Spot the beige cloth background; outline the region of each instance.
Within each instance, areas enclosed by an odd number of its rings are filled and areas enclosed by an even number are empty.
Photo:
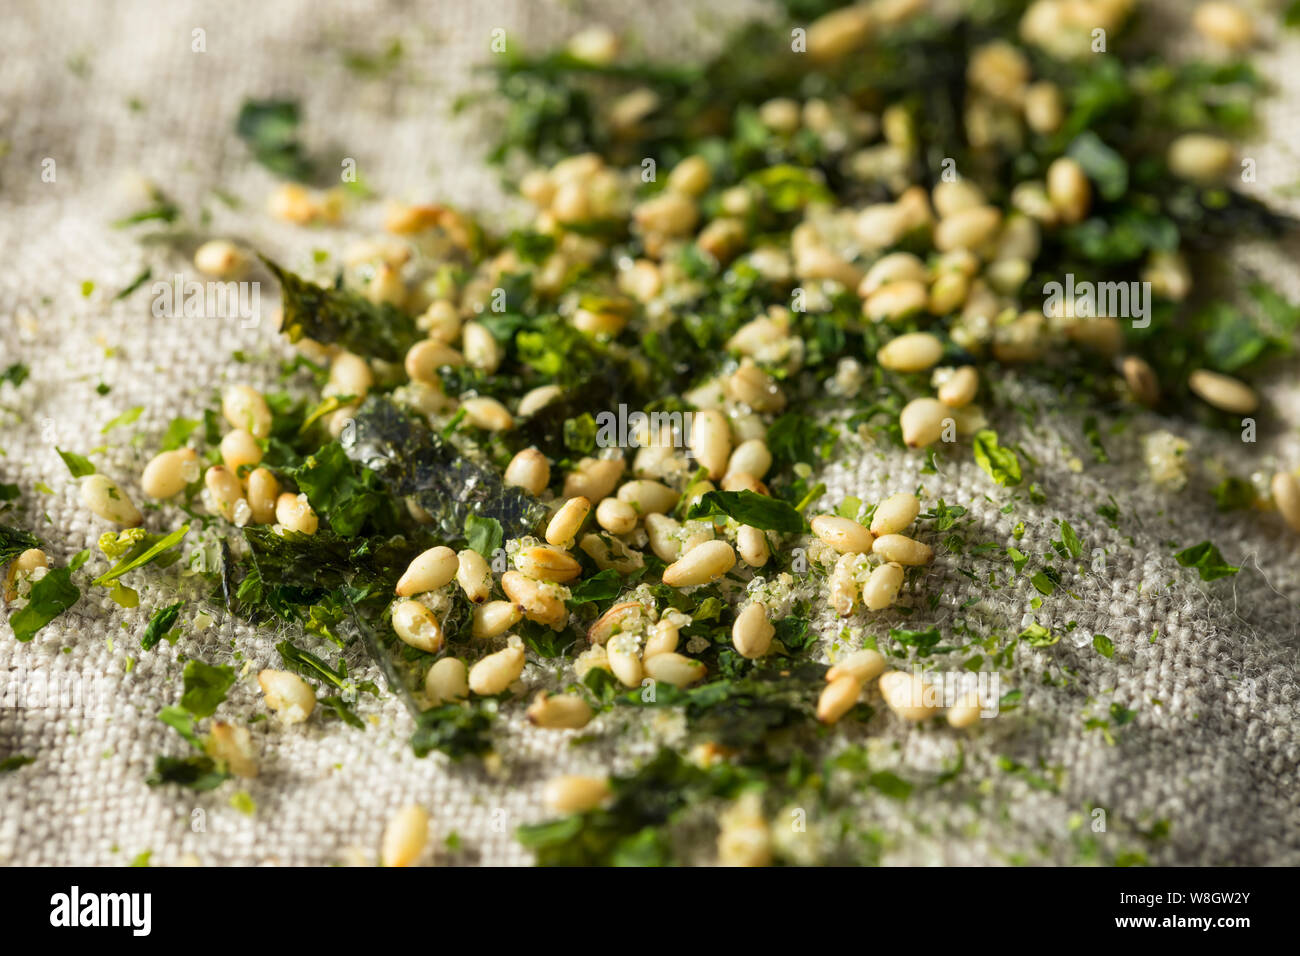
[[[378,204],[350,216],[345,228],[303,232],[269,220],[261,204],[272,183],[231,132],[242,98],[278,94],[302,99],[309,148],[355,157],[365,181],[383,194],[504,210],[494,174],[480,165],[482,121],[446,112],[499,26],[512,42],[540,49],[592,20],[627,25],[636,45],[677,57],[716,46],[726,23],[755,6],[688,4],[321,2],[232,3],[15,1],[6,5],[0,47],[0,368],[20,359],[34,372],[23,388],[0,390],[0,479],[23,488],[21,524],[43,536],[60,564],[106,529],[84,511],[54,445],[84,453],[130,490],[171,417],[197,413],[225,380],[270,385],[283,348],[265,328],[242,329],[236,320],[153,318],[147,290],[114,304],[110,297],[149,264],[165,280],[187,264],[106,223],[128,211],[118,183],[130,171],[150,175],[181,203],[191,224],[208,207],[212,234],[238,236],[300,268],[315,247],[336,252],[376,224]],[[1114,464],[1093,466],[1075,425],[1048,412],[1020,440],[1044,465],[1033,473],[1049,502],[1001,515],[1006,498],[962,452],[929,477],[915,456],[852,450],[826,475],[831,501],[849,493],[868,498],[915,485],[972,511],[979,539],[1011,544],[1010,527],[1025,519],[1024,552],[1047,549],[1052,519],[1068,517],[1090,546],[1109,549],[1108,570],[1072,581],[1078,603],[1058,593],[1037,615],[1042,623],[1114,639],[1113,661],[1071,641],[1020,655],[1022,708],[978,729],[966,746],[966,769],[956,785],[918,791],[902,805],[864,792],[862,818],[885,836],[887,862],[1077,861],[1069,817],[1092,803],[1107,808],[1106,857],[1133,848],[1165,863],[1300,863],[1296,666],[1300,542],[1271,514],[1216,515],[1201,468],[1181,496],[1158,495],[1143,481],[1137,437],[1162,423],[1148,416],[1107,442]],[[234,783],[208,795],[145,786],[155,755],[185,747],[154,715],[179,697],[182,658],[252,664],[218,714],[235,720],[261,710],[253,674],[276,661],[274,633],[226,623],[143,653],[137,643],[152,609],[170,601],[172,573],[135,575],[142,607],[124,612],[97,589],[25,646],[0,624],[0,756],[21,751],[37,763],[0,777],[0,863],[120,865],[149,850],[156,865],[196,857],[205,864],[323,864],[375,856],[383,824],[400,805],[416,800],[432,810],[438,838],[430,862],[526,863],[511,834],[518,823],[539,818],[539,783],[560,769],[593,772],[630,764],[652,744],[623,714],[592,724],[618,742],[580,747],[512,720],[502,735],[503,772],[409,754],[410,720],[394,699],[361,704],[374,723],[364,733],[316,720],[287,732],[269,721],[252,725],[263,772],[246,786],[258,809],[248,817],[227,805]],[[1296,390],[1289,374],[1269,387],[1257,446],[1164,422],[1196,444],[1195,460],[1222,453],[1237,470],[1300,463]],[[991,593],[973,611],[960,607],[977,590],[943,557],[925,579],[925,593],[943,593],[937,620],[1016,629],[1032,595],[1024,586]],[[905,728],[879,715],[866,731],[879,742],[878,765],[912,776],[935,772],[957,755],[957,734]],[[1295,128],[1297,101],[1286,89],[1267,106],[1273,146],[1258,146],[1260,191],[1268,192],[1296,178],[1284,130]],[[1207,586],[1174,563],[1167,540],[1185,547],[1209,537],[1243,572]],[[407,52],[389,79],[362,79],[342,67],[341,50],[379,51],[396,36]],[[995,765],[998,756],[1059,769],[1059,793],[1034,790]],[[1082,723],[1114,701],[1138,712],[1112,747]],[[41,704],[40,681],[93,692],[99,708]],[[1113,493],[1124,515],[1117,533],[1092,514]],[[136,424],[100,435],[105,422],[136,404],[147,409]],[[1168,838],[1150,843],[1136,833],[1162,817],[1172,826]],[[149,528],[175,527],[181,514],[149,511]],[[1042,685],[1047,669],[1069,668],[1068,687]],[[244,200],[236,211],[211,198],[215,187]],[[56,181],[41,181],[44,159],[55,160]],[[525,679],[542,686],[550,676],[531,665]],[[192,52],[196,28],[205,31],[206,52]],[[452,852],[441,841],[454,831],[462,847]],[[255,360],[232,366],[237,348]],[[1294,270],[1281,272],[1295,298]],[[1287,50],[1266,53],[1276,67]]]

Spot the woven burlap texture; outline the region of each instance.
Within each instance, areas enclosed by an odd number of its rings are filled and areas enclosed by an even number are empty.
[[[274,222],[261,209],[273,183],[232,133],[244,96],[288,95],[302,100],[309,150],[354,158],[365,181],[382,194],[502,210],[499,225],[512,222],[493,173],[482,166],[483,126],[448,109],[502,27],[508,42],[539,50],[592,21],[624,26],[641,50],[677,57],[706,53],[751,6],[667,4],[332,2],[12,2],[6,5],[0,57],[0,368],[22,360],[33,374],[18,390],[0,385],[0,480],[22,488],[18,523],[42,536],[60,565],[107,529],[83,508],[55,446],[88,454],[139,500],[138,476],[170,418],[199,413],[223,382],[275,383],[277,358],[290,354],[269,329],[226,318],[153,317],[148,289],[114,302],[111,298],[147,265],[163,280],[189,266],[108,222],[127,211],[121,180],[137,172],[160,182],[204,233],[238,237],[296,267],[375,228],[378,206],[351,214],[344,228],[303,231]],[[1013,421],[1047,501],[1038,506],[993,485],[966,452],[941,457],[940,474],[924,474],[918,455],[854,448],[824,476],[830,502],[924,486],[926,496],[970,509],[974,538],[1042,554],[1063,517],[1107,557],[1033,612],[1026,585],[989,591],[986,565],[943,555],[923,581],[917,617],[854,618],[872,633],[920,619],[1017,629],[1026,613],[1068,636],[1052,649],[1021,652],[1019,669],[1005,679],[1025,694],[1019,708],[966,734],[905,727],[885,714],[847,736],[876,739],[877,763],[918,779],[952,765],[965,739],[965,770],[949,788],[920,788],[904,803],[863,793],[864,821],[884,835],[888,863],[1074,862],[1083,835],[1095,836],[1110,854],[1135,849],[1162,863],[1300,863],[1295,674],[1300,543],[1271,512],[1218,514],[1206,489],[1215,477],[1197,465],[1183,494],[1157,492],[1144,477],[1139,436],[1165,426],[1192,441],[1194,462],[1222,454],[1239,474],[1300,463],[1295,387],[1284,377],[1267,387],[1257,444],[1145,415],[1107,441],[1111,464],[1094,464],[1073,417]],[[139,573],[140,608],[125,611],[82,580],[83,600],[25,645],[0,624],[0,757],[22,752],[36,763],[0,777],[0,861],[11,864],[122,864],[149,850],[154,864],[324,864],[375,857],[384,822],[405,802],[429,808],[438,838],[426,862],[516,864],[530,859],[511,836],[516,824],[541,818],[540,783],[553,774],[629,767],[653,745],[637,724],[602,716],[589,730],[616,740],[574,748],[570,734],[533,730],[515,716],[500,733],[503,770],[413,756],[404,742],[412,723],[395,699],[363,700],[366,732],[318,720],[286,731],[273,719],[252,724],[262,772],[245,786],[257,806],[250,816],[229,805],[234,783],[206,795],[145,785],[157,753],[183,753],[184,743],[154,715],[179,697],[182,658],[234,664],[242,675],[218,716],[241,721],[263,709],[253,675],[277,662],[276,633],[227,622],[142,653],[138,640],[153,610],[169,602],[168,573]],[[1236,577],[1206,585],[1173,561],[1173,548],[1207,539],[1244,568]],[[344,67],[344,51],[380,52],[398,37],[405,53],[391,74],[366,78]],[[1257,149],[1259,189],[1265,193],[1296,178],[1291,156],[1266,144]],[[1110,744],[1085,718],[1106,716],[1112,702],[1137,713]],[[1265,107],[1273,131],[1296,128],[1294,99],[1286,89]],[[1071,817],[1095,805],[1106,809],[1106,833],[1071,829]],[[42,697],[49,685],[82,689],[95,707]],[[172,508],[145,512],[150,529],[173,528],[184,516]],[[1039,788],[996,764],[1003,756],[1055,784]],[[1094,513],[1113,494],[1122,515],[1116,531]],[[100,434],[110,418],[143,405],[138,422]],[[1114,640],[1112,660],[1092,649],[1095,632]],[[1167,819],[1169,836],[1151,841],[1138,832]],[[236,209],[214,197],[216,189],[243,201]],[[380,677],[354,653],[359,675]],[[979,584],[956,572],[974,567]]]

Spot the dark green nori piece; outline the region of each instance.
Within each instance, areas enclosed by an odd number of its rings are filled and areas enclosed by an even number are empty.
[[[391,362],[402,362],[409,348],[422,338],[413,317],[390,305],[376,305],[357,293],[346,289],[321,287],[285,269],[261,255],[263,262],[281,284],[283,311],[282,330],[292,343],[307,337],[319,342],[338,345],[358,354]]]
[[[355,418],[354,440],[344,447],[349,457],[375,472],[394,496],[410,497],[433,517],[437,533],[447,541],[463,541],[466,518],[472,515],[499,520],[508,539],[533,533],[546,514],[546,508],[532,496],[518,488],[504,486],[501,476],[493,469],[480,465],[463,456],[454,446],[383,398],[371,396],[364,402]]]

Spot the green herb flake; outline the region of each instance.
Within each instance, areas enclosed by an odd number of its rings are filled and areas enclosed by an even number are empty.
[[[247,791],[239,790],[231,794],[228,802],[229,806],[245,816],[251,816],[255,813],[257,805],[251,795]]]
[[[912,793],[913,785],[894,774],[888,771],[875,771],[866,779],[869,785],[891,799],[902,801],[906,800]]]
[[[468,547],[479,554],[490,563],[496,551],[502,547],[504,540],[504,531],[499,521],[494,518],[486,518],[471,514],[466,518],[465,531]]]
[[[1175,554],[1176,561],[1183,567],[1195,567],[1202,581],[1211,581],[1236,574],[1241,568],[1227,563],[1215,545],[1206,541]]]
[[[801,533],[805,527],[804,519],[796,509],[784,501],[745,490],[735,492],[709,491],[693,504],[687,515],[688,520],[719,515],[732,518],[740,524],[752,526],[761,530],[768,530],[786,533]]]
[[[160,447],[161,451],[172,451],[183,447],[197,428],[202,424],[200,420],[178,417],[172,419],[163,435]]]
[[[144,410],[144,406],[136,406],[122,413],[105,424],[101,430],[101,434],[105,434],[117,427],[131,424],[138,420]]]
[[[328,520],[331,529],[344,538],[354,537],[360,532],[370,514],[383,505],[387,499],[374,472],[351,461],[339,442],[333,441],[306,458],[302,465],[287,470],[308,499],[316,514]]]
[[[1108,463],[1110,459],[1104,447],[1097,419],[1095,416],[1088,416],[1084,419],[1083,426],[1084,436],[1095,461],[1100,464]]]
[[[183,672],[184,689],[180,701],[180,707],[196,717],[210,717],[224,700],[229,689],[236,682],[233,667],[209,665],[197,658],[187,662]]]
[[[454,760],[460,760],[468,756],[481,756],[491,749],[491,729],[494,715],[485,708],[485,702],[480,700],[464,705],[453,703],[429,709],[420,714],[411,741],[415,755],[422,758],[435,748]]]
[[[232,777],[229,772],[219,767],[211,757],[198,754],[193,754],[182,758],[162,756],[156,758],[154,771],[146,781],[149,786],[155,787],[171,784],[182,786],[198,792],[203,792],[215,789]]]
[[[56,451],[62,459],[74,478],[80,478],[97,473],[95,467],[85,456],[71,452],[67,452],[56,447]]]
[[[1088,130],[1079,135],[1067,148],[1067,155],[1077,161],[1087,175],[1096,185],[1100,196],[1109,202],[1121,199],[1128,192],[1129,176],[1128,164],[1119,153],[1105,144],[1095,132]]]
[[[128,297],[152,278],[152,268],[145,268],[124,288],[114,295],[113,301],[120,301]]]
[[[999,445],[997,433],[992,430],[984,429],[977,432],[974,441],[974,454],[976,463],[998,484],[1005,487],[1019,484],[1023,479],[1019,460],[1014,451]]]
[[[570,604],[574,606],[609,600],[618,596],[624,589],[627,576],[612,568],[575,582],[570,586],[571,594]]]
[[[1054,645],[1060,641],[1061,636],[1052,632],[1036,622],[1031,624],[1017,635],[1019,639],[1031,647],[1046,647]]]
[[[919,656],[928,656],[938,644],[941,639],[941,634],[936,625],[923,630],[911,630],[900,628],[894,628],[889,631],[889,638],[907,646],[915,647]]]
[[[176,623],[181,609],[185,602],[181,601],[159,610],[152,616],[141,639],[141,647],[146,650],[152,649],[166,636],[173,644],[175,639],[169,636]]]
[[[298,102],[288,100],[245,100],[236,121],[236,132],[249,147],[257,161],[277,176],[298,181],[308,181],[314,173],[314,164],[298,140],[300,117]]]
[[[52,570],[33,583],[27,605],[12,615],[10,621],[16,639],[21,642],[28,642],[45,626],[76,603],[82,594],[71,582],[71,569],[65,567]]]
[[[20,362],[11,365],[0,372],[0,383],[8,382],[16,388],[20,386],[29,377],[30,371],[29,367]]]
[[[1107,504],[1099,505],[1095,510],[1096,514],[1106,520],[1111,527],[1117,527],[1120,514],[1120,509],[1112,496]]]
[[[1083,542],[1079,538],[1070,524],[1063,520],[1059,523],[1062,536],[1062,543],[1070,557],[1077,559],[1082,555],[1084,548]]]
[[[1113,722],[1118,726],[1122,726],[1132,721],[1136,716],[1136,711],[1130,710],[1117,703],[1112,703],[1109,708],[1109,713]]]
[[[1035,589],[1045,596],[1050,596],[1056,591],[1056,582],[1044,571],[1037,571],[1031,578],[1031,583]]]
[[[1215,500],[1217,509],[1221,512],[1226,512],[1248,509],[1253,505],[1256,499],[1255,487],[1247,480],[1230,475],[1210,490]]]

